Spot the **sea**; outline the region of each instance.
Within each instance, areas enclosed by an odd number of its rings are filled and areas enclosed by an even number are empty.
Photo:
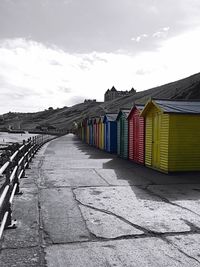
[[[29,134],[28,132],[22,133],[14,133],[0,132],[0,147],[4,147],[13,143],[17,143],[15,142],[21,143],[24,141],[22,140],[27,140],[29,138],[33,136],[36,136],[36,134]]]

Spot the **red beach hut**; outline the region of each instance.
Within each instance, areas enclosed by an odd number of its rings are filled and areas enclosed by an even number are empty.
[[[145,123],[144,118],[140,116],[140,112],[143,110],[144,106],[140,105],[135,105],[131,110],[127,119],[128,119],[128,125],[129,131],[128,135],[129,141],[129,159],[138,163],[143,164],[144,164],[144,160],[145,142],[145,134],[144,136],[145,128]]]

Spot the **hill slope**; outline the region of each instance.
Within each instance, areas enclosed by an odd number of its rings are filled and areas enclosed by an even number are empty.
[[[183,99],[187,100],[192,99],[200,99],[200,73],[196,74],[181,80],[160,86],[136,93],[135,95],[127,96],[116,99],[112,101],[102,103],[100,102],[90,102],[82,103],[75,105],[71,107],[65,107],[60,109],[52,110],[48,110],[40,112],[34,113],[8,113],[1,116],[0,123],[0,129],[10,125],[14,127],[12,128],[18,129],[20,124],[22,129],[33,129],[40,125],[50,125],[55,127],[59,129],[64,129],[64,130],[72,128],[74,121],[78,122],[79,121],[86,117],[93,117],[103,115],[107,112],[118,112],[120,107],[132,107],[134,102],[139,103],[144,103],[151,97],[157,98],[176,99]]]

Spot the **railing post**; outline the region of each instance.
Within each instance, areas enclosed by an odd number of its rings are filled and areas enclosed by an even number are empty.
[[[16,220],[12,220],[12,214],[11,203],[8,201],[6,205],[6,212],[8,212],[8,215],[5,226],[5,229],[15,229],[17,228],[16,224]]]
[[[30,141],[30,138],[28,139],[27,150],[26,153],[27,153],[26,157],[25,157],[26,167],[28,169],[29,168],[29,152],[28,151],[29,151],[31,145],[31,143],[30,143],[31,141]],[[28,153],[27,152],[28,152]]]
[[[20,152],[18,148],[18,153],[15,158],[14,163],[15,161],[15,166],[17,166],[17,170],[15,174],[14,181],[13,179],[13,184],[17,184],[16,191],[15,190],[15,195],[22,195],[23,193],[24,192],[20,191],[20,183],[19,178],[20,166],[19,168],[18,163],[20,159]]]
[[[10,182],[11,168],[11,164],[9,164],[4,173],[5,173],[6,180],[6,184],[8,184],[9,186]],[[9,158],[9,154],[7,154],[7,158],[8,162],[10,159]]]
[[[25,159],[25,158],[22,160],[21,169],[23,169],[23,172],[21,177],[25,177],[25,161],[24,163]],[[24,146],[23,150],[24,150],[22,154],[22,157],[26,152],[26,142],[27,141],[23,140],[23,144]]]

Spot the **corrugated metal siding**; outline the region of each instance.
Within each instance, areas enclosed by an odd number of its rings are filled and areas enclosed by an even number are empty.
[[[86,134],[87,132],[86,141],[88,145],[89,143],[89,135],[90,137],[89,125],[87,125],[86,128]]]
[[[82,135],[82,141],[84,141],[84,127],[82,127],[81,131],[82,129],[81,137]]]
[[[137,117],[138,123],[138,132],[139,130],[138,137],[138,153],[136,154],[135,161],[139,163],[144,164],[145,150],[145,121],[143,117],[139,117],[139,113]]]
[[[96,146],[98,149],[99,145],[99,125],[97,122],[96,127]]]
[[[111,139],[110,144],[110,152],[113,153],[117,153],[117,125],[116,121],[112,121],[111,123],[110,121],[110,135]]]
[[[128,120],[129,128],[129,159],[132,160],[134,159],[134,128],[133,121],[133,117],[132,117]]]
[[[124,158],[128,158],[128,120],[127,122],[126,118],[122,117],[123,129],[123,133],[122,131],[123,137],[122,141],[123,149],[123,153],[120,155]]]
[[[168,167],[169,149],[169,114],[162,114],[161,117],[160,134],[160,169],[167,172],[168,171]]]
[[[93,146],[95,146],[95,139],[96,133],[94,121],[92,125],[93,129]]]
[[[99,126],[95,123],[94,125],[95,129],[94,127],[95,131],[95,145],[97,148],[98,141],[97,143],[98,137],[98,127],[96,126]]]
[[[145,117],[146,122],[145,133],[145,163],[147,166],[151,166],[152,164],[152,114],[147,114],[146,119]]]
[[[139,116],[139,111],[136,107],[135,109],[132,113],[128,120],[129,128],[129,159],[134,161],[138,163],[144,164],[144,148],[145,150],[144,143],[144,130],[145,132],[144,123],[144,118]]]
[[[169,150],[169,171],[200,171],[200,115],[176,115],[170,114],[170,120],[169,143],[170,145]]]
[[[120,146],[120,120],[118,120],[117,123],[117,154],[120,155],[120,149],[121,151]]]
[[[145,128],[145,163],[147,166],[151,166],[158,169],[168,172],[168,158],[169,136],[169,116],[170,115],[161,113],[158,109],[154,107],[148,113],[145,118],[146,127]]]
[[[104,124],[102,121],[101,125],[102,129],[101,143],[101,148],[103,151],[104,147]]]
[[[89,138],[89,144],[92,145],[93,145],[93,128],[91,124],[89,126],[89,133],[90,131]]]
[[[98,148],[102,147],[101,146],[101,123],[98,123]]]
[[[84,142],[87,142],[87,128],[88,127],[84,126]]]
[[[107,150],[107,122],[105,122],[104,125],[104,150]]]
[[[127,157],[128,159],[128,122],[124,116],[122,115],[121,115],[118,120],[117,123],[117,154],[121,157],[126,159]]]
[[[169,143],[169,115],[167,114],[162,114],[161,117],[161,121],[160,138],[160,169],[164,171],[168,171],[168,161]]]
[[[155,168],[159,169],[160,167],[160,140],[161,134],[160,136],[161,128],[161,114],[159,112],[155,112],[153,115],[152,120],[152,166]]]
[[[112,123],[108,122],[107,127],[107,151],[110,152],[111,146],[111,137],[112,139],[111,132],[111,124]]]

